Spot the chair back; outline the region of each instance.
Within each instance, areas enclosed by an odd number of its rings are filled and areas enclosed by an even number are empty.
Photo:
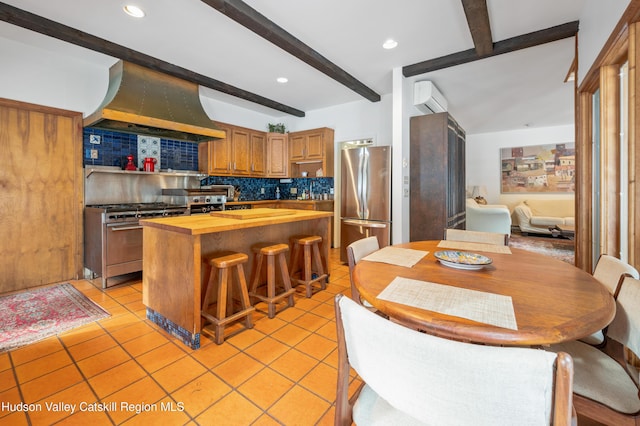
[[[441,425],[552,424],[570,424],[572,413],[572,388],[573,366],[571,357],[564,353],[557,354],[537,349],[487,346],[454,341],[419,332],[380,317],[339,294],[335,300],[339,355],[336,412],[336,424],[351,424],[352,407],[348,401],[349,367],[353,368],[364,382],[367,393],[371,390],[396,410],[424,423]],[[366,404],[355,403],[354,421],[358,421],[359,410],[366,410]]]
[[[444,240],[450,240],[466,242],[472,242],[490,244],[504,246],[508,245],[509,238],[509,234],[505,234],[489,232],[473,231],[457,229],[450,229],[446,228],[444,234]]]
[[[613,256],[605,254],[602,254],[599,258],[593,273],[593,277],[603,284],[608,289],[611,294],[615,296],[617,289],[624,278],[623,275],[628,274],[636,279],[640,278],[638,271],[632,266]]]
[[[353,278],[353,270],[358,262],[364,257],[380,248],[378,240],[376,236],[371,236],[356,241],[350,244],[346,249],[348,262],[351,287],[352,298],[361,305],[362,303],[359,293],[355,286]]]
[[[611,339],[618,341],[630,350],[637,356],[640,355],[640,280],[629,275],[625,275],[620,286],[618,295],[616,301],[616,314],[614,319],[608,328],[607,336]]]

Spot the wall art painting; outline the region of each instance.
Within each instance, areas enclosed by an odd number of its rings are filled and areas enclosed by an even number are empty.
[[[562,143],[558,144],[536,145],[501,149],[501,193],[573,193],[575,189],[575,143]]]

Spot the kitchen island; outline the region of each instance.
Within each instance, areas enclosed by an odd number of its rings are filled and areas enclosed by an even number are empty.
[[[252,257],[250,246],[255,243],[268,241],[288,243],[290,236],[304,234],[320,235],[323,239],[322,254],[327,260],[330,245],[332,212],[286,209],[265,209],[239,210],[241,211],[228,212],[222,217],[218,211],[208,215],[199,215],[140,220],[143,230],[143,302],[146,306],[149,319],[193,349],[199,348],[202,325],[201,306],[203,275],[202,258],[214,252],[228,250],[245,253]],[[247,280],[251,272],[250,262],[246,266]]]

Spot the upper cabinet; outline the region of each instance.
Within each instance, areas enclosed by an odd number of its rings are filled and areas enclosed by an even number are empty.
[[[206,171],[209,175],[226,176],[265,176],[266,168],[266,132],[262,132],[222,123],[215,123],[218,127],[226,132],[226,138],[200,144],[199,151],[199,169]]]
[[[293,132],[289,134],[289,171],[291,177],[301,177],[303,172],[307,172],[309,177],[322,176],[333,176],[334,162],[334,133],[333,129],[325,128],[320,128],[298,132]]]
[[[288,152],[289,146],[287,134],[275,133],[267,133],[267,169],[266,173],[267,177],[278,177],[283,178],[288,177]]]

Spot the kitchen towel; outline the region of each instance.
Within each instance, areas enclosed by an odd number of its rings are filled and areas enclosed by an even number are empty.
[[[434,283],[399,277],[397,277],[378,295],[378,299],[385,300],[448,315],[460,317],[487,324],[514,330],[518,329],[511,297]]]

